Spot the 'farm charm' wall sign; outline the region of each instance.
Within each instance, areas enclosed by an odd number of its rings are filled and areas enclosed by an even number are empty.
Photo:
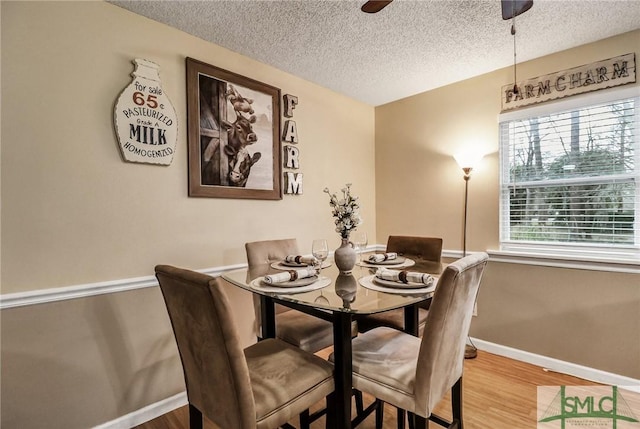
[[[502,86],[502,110],[504,111],[551,100],[635,82],[636,76],[635,53],[630,53],[613,58],[523,81],[517,83],[519,91],[516,95],[513,90],[513,84]]]
[[[177,138],[177,116],[174,108],[162,87],[159,75],[159,66],[153,62],[142,59],[135,59],[134,63],[136,67],[132,74],[133,80],[122,92],[117,100],[114,113],[115,126],[122,155],[125,160],[131,162],[146,163],[162,165],[170,165],[172,161]]]

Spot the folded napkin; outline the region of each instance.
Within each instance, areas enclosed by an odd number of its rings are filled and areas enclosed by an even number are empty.
[[[266,275],[263,280],[266,283],[270,284],[277,283],[281,283],[314,276],[317,274],[316,269],[312,268],[307,269],[291,270],[281,272],[276,274]]]
[[[377,263],[389,260],[392,260],[397,258],[397,253],[393,252],[389,252],[389,253],[378,254],[374,254],[369,256],[368,261],[371,262]]]
[[[414,283],[422,283],[428,286],[433,283],[434,279],[430,274],[417,272],[395,270],[384,268],[379,268],[376,272],[375,276],[381,279],[386,280],[405,283],[413,282]]]
[[[290,255],[289,255],[285,257],[284,261],[288,263],[295,263],[300,264],[313,265],[319,262],[317,258],[313,256]]]

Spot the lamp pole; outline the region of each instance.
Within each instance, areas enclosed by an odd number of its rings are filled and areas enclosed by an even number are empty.
[[[464,199],[464,203],[463,226],[463,257],[466,256],[466,246],[467,224],[467,219],[468,197],[468,183],[470,178],[470,174],[473,168],[469,167],[463,167],[465,184]]]
[[[472,167],[462,167],[464,174],[465,187],[464,196],[464,203],[463,226],[463,257],[467,256],[466,255],[466,247],[467,225],[468,197],[468,185],[471,175]],[[464,355],[465,359],[474,359],[477,355],[477,350],[469,338],[470,344],[465,344],[465,351]]]

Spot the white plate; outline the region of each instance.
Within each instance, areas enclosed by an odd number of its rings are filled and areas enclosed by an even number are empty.
[[[289,270],[293,268],[306,268],[311,266],[303,264],[301,265],[298,264],[294,265],[284,265],[290,263],[286,263],[283,261],[278,261],[277,262],[273,262],[270,266],[275,269],[282,270]],[[328,267],[332,265],[330,261],[324,260],[321,267],[323,269]]]
[[[399,268],[404,268],[409,267],[415,265],[415,261],[409,258],[405,258],[402,263],[392,264],[387,264],[383,265],[370,263],[364,260],[362,262],[358,262],[357,265],[368,268],[379,268],[383,267],[392,269]]]
[[[302,286],[306,286],[315,282],[318,280],[318,276],[314,274],[314,276],[302,278],[291,281],[280,282],[276,282],[270,283],[265,281],[263,276],[261,281],[264,286],[286,288],[298,287]]]
[[[285,261],[281,261],[281,264],[287,267],[302,267],[311,266],[312,264],[303,263],[291,262]]]
[[[281,293],[292,294],[306,292],[315,290],[323,288],[331,284],[331,279],[327,277],[320,276],[317,281],[308,285],[304,286],[294,287],[289,287],[285,288],[276,286],[270,286],[262,282],[263,277],[255,278],[250,284],[251,287],[259,291],[273,293]]]
[[[378,266],[399,265],[404,263],[407,258],[406,258],[402,256],[398,256],[395,258],[377,262],[370,261],[368,258],[362,261],[369,264]]]
[[[394,287],[390,287],[384,286],[377,284],[373,281],[374,275],[359,278],[359,283],[364,287],[371,290],[388,293],[394,294],[407,295],[425,295],[432,294],[435,290],[437,282],[437,278],[435,278],[433,284],[430,286],[422,288],[410,289],[405,289]]]
[[[411,282],[406,283],[393,281],[380,278],[373,276],[375,277],[371,280],[375,283],[379,285],[393,288],[402,289],[415,289],[428,287],[430,286],[423,283]]]

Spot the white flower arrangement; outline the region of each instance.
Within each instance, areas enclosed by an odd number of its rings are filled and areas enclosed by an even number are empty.
[[[343,195],[343,199],[338,199],[335,193],[332,194],[328,188],[323,189],[330,197],[330,205],[332,208],[332,214],[335,218],[336,230],[343,239],[348,239],[351,232],[357,228],[362,222],[358,209],[359,210],[358,197],[353,197],[350,192],[351,183],[347,183],[345,188],[341,189]]]

